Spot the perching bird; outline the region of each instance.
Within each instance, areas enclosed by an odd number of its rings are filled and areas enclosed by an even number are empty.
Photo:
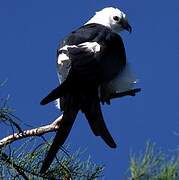
[[[101,137],[109,147],[116,148],[116,145],[105,124],[100,106],[100,102],[104,103],[105,102],[109,104],[112,93],[119,92],[123,92],[132,89],[135,82],[135,80],[131,75],[130,69],[126,63],[126,55],[124,45],[122,40],[118,33],[124,30],[131,32],[132,29],[128,22],[126,14],[116,8],[111,7],[107,7],[96,13],[86,24],[74,31],[64,38],[57,51],[57,66],[58,74],[61,84],[56,88],[46,97],[40,102],[43,105],[60,98],[59,102],[60,108],[63,112],[63,118],[62,118],[60,130],[58,130],[48,153],[44,161],[41,169],[41,173],[45,173],[49,167],[59,149],[64,143],[71,129],[77,115],[80,110],[84,113],[94,134]]]

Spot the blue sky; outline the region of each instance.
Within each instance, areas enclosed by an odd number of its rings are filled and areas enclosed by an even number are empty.
[[[37,0],[25,1],[21,0],[15,1],[6,0],[0,2],[0,59],[1,63],[0,74],[0,82],[8,77],[8,82],[1,92],[2,96],[8,93],[11,95],[10,106],[16,109],[16,115],[25,122],[34,126],[39,126],[50,122],[57,117],[59,113],[52,103],[45,107],[39,105],[40,100],[58,83],[55,64],[56,52],[58,41],[71,31],[85,23],[95,12],[105,7],[110,6],[118,7],[128,14],[129,20],[133,28],[133,34],[121,33],[126,47],[128,59],[136,73],[137,76],[140,81],[139,85],[143,91],[135,97],[129,97],[113,100],[111,106],[103,106],[103,111],[106,122],[112,134],[118,145],[118,148],[114,150],[107,147],[101,139],[93,136],[83,115],[79,114],[75,124],[67,141],[71,146],[72,152],[79,148],[86,149],[91,156],[94,162],[106,165],[105,173],[106,179],[123,179],[128,169],[129,159],[129,155],[131,151],[138,151],[144,148],[147,140],[154,142],[166,152],[175,149],[178,144],[179,137],[175,136],[174,132],[179,130],[179,78],[179,74],[178,70],[179,62],[179,48],[178,44],[179,36],[179,25],[178,21],[179,13],[179,3],[177,0],[169,1],[144,1],[140,0],[136,1],[117,0],[105,1],[84,1],[80,0],[76,1],[65,1],[55,0],[51,1]]]

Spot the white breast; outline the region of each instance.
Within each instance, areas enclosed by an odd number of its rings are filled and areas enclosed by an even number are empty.
[[[133,89],[135,84],[137,83],[137,80],[129,65],[130,64],[127,64],[124,70],[114,79],[108,83],[108,86],[110,86],[110,89],[112,93],[114,92],[118,92],[116,93],[127,91]]]
[[[101,99],[109,99],[109,98],[112,94],[119,93],[127,91],[132,90],[137,82],[137,80],[134,74],[131,69],[129,64],[127,64],[124,70],[116,77],[112,80],[107,83],[103,84],[100,88],[99,91],[99,95]]]

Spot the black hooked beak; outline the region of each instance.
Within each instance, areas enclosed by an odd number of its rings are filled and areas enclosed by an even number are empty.
[[[123,19],[120,21],[121,26],[130,33],[132,32],[132,28],[128,22],[127,20]]]

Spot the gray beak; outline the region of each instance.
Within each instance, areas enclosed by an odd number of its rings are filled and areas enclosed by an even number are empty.
[[[130,33],[132,32],[132,28],[128,22],[127,20],[123,19],[120,21],[121,26]]]

